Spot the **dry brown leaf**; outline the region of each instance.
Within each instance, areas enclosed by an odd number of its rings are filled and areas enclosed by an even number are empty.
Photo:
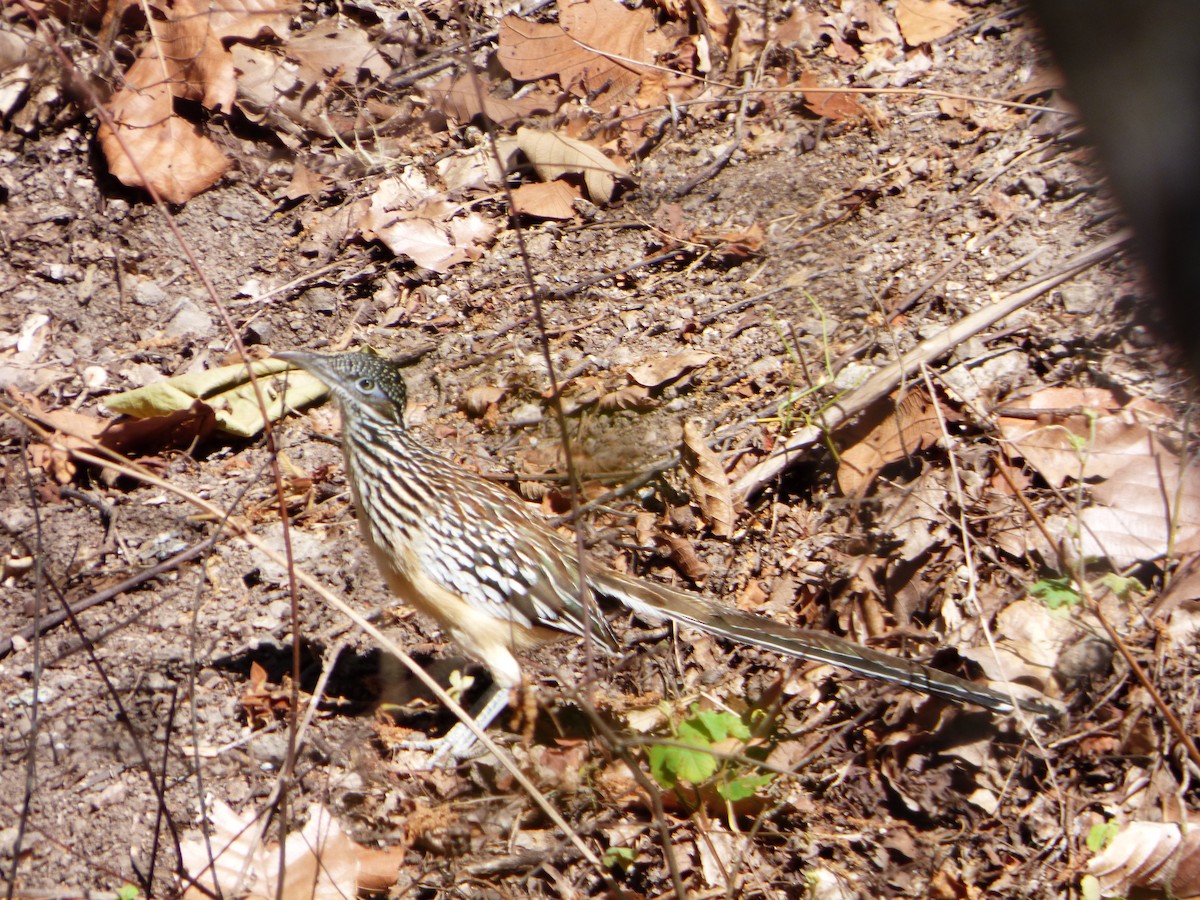
[[[269,123],[289,146],[299,147],[307,129],[324,137],[332,137],[332,128],[319,117],[318,92],[307,91],[298,65],[272,50],[237,43],[230,50],[237,77],[238,107],[252,122]]]
[[[840,488],[847,497],[861,497],[884,467],[934,443],[941,437],[941,425],[932,399],[925,389],[906,392],[897,404],[894,398],[886,398],[873,405],[854,426],[840,435],[847,448],[842,451],[837,475]],[[942,416],[948,420],[957,420],[957,414],[943,406]]]
[[[683,429],[682,463],[688,475],[693,497],[716,537],[726,537],[732,534],[735,517],[731,486],[718,457],[707,445],[698,427],[693,422],[684,422]]]
[[[115,127],[102,123],[97,134],[111,172],[127,186],[153,188],[166,200],[182,204],[216,182],[231,165],[217,146],[194,126],[174,113],[175,99],[196,100],[208,109],[231,112],[236,91],[234,60],[221,41],[232,37],[252,39],[265,29],[286,35],[291,8],[273,0],[258,4],[241,0],[197,4],[197,0],[177,0],[169,4],[150,4],[164,17],[125,76],[123,87],[112,95],[108,105]],[[116,13],[135,2],[128,0],[115,7]]]
[[[472,149],[444,157],[436,162],[435,167],[444,184],[448,194],[453,195],[465,190],[493,188],[501,184],[504,178],[504,172],[490,146],[481,145]]]
[[[46,410],[38,397],[12,390],[10,395],[22,405],[29,416],[55,432],[52,445],[34,443],[29,446],[28,458],[32,467],[46,472],[59,484],[68,485],[75,475],[76,467],[71,458],[72,451],[90,449],[93,442],[99,439],[104,429],[111,421],[68,409]]]
[[[307,32],[289,39],[283,48],[289,58],[300,63],[304,80],[313,85],[334,76],[339,83],[352,85],[358,82],[360,72],[366,71],[379,80],[385,78],[392,72],[392,67],[376,48],[375,43],[363,28],[343,20],[332,19],[320,22]]]
[[[364,237],[380,239],[396,254],[410,258],[418,265],[442,273],[455,264],[478,258],[483,251],[480,245],[491,237],[495,230],[493,225],[474,212],[464,214],[462,205],[449,203],[443,195],[429,187],[422,172],[416,166],[408,166],[398,176],[381,182],[359,219],[359,227]]]
[[[978,663],[989,680],[999,683],[1025,682],[1049,686],[1055,668],[1063,652],[1087,636],[1088,630],[1074,617],[1068,617],[1051,610],[1040,600],[1023,599],[1006,605],[997,616],[995,624],[995,650],[986,644],[973,648],[964,648],[959,652]]]
[[[77,470],[68,450],[60,446],[52,446],[40,443],[33,443],[28,446],[27,456],[31,469],[45,472],[59,484],[64,485],[68,484],[72,481]]]
[[[512,191],[512,213],[516,215],[526,215],[545,219],[568,220],[575,217],[575,201],[582,199],[582,195],[578,187],[560,180],[522,185]]]
[[[732,261],[744,259],[758,252],[765,242],[765,234],[761,225],[756,222],[746,227],[738,229],[728,229],[716,232],[701,231],[696,233],[693,239],[711,244],[714,252],[724,259]]]
[[[972,102],[963,98],[938,98],[937,103],[940,113],[950,118],[964,119],[972,111]]]
[[[241,816],[219,799],[208,805],[213,828],[211,835],[189,834],[181,844],[182,863],[193,884],[182,895],[190,900],[207,897],[235,895],[253,900],[269,900],[280,897],[286,900],[340,900],[355,896],[363,883],[359,878],[365,862],[370,865],[369,884],[377,885],[385,875],[378,854],[350,840],[327,808],[317,803],[309,807],[307,822],[302,830],[288,834],[282,854],[278,844],[263,842],[258,817],[253,809]],[[281,859],[286,859],[286,870],[280,875]]]
[[[552,132],[547,132],[521,127],[517,132],[518,146],[533,166],[542,181],[549,182],[566,175],[582,175],[591,200],[599,205],[611,202],[618,181],[629,179],[626,169],[612,161],[593,145]]]
[[[213,407],[201,400],[196,400],[190,408],[167,414],[138,419],[126,417],[111,424],[100,438],[103,445],[126,456],[156,454],[166,449],[187,450],[215,432],[218,426],[217,415]]]
[[[289,200],[299,200],[320,193],[329,183],[329,179],[322,175],[311,170],[299,162],[295,162],[292,176],[283,193],[284,197]]]
[[[558,105],[555,97],[542,90],[524,92],[517,98],[497,97],[494,85],[465,74],[457,78],[448,77],[436,85],[430,92],[430,98],[450,119],[459,124],[465,124],[480,115],[501,126],[510,125],[538,113],[547,114],[552,113]]]
[[[859,40],[864,44],[870,44],[886,42],[896,46],[901,45],[901,34],[896,22],[883,8],[877,0],[857,0],[847,11],[851,22],[855,25],[855,32]]]
[[[945,0],[898,0],[896,15],[897,22],[906,42],[913,47],[938,40],[948,35],[958,28],[970,16],[965,12],[958,9]]]
[[[1176,897],[1200,897],[1200,830],[1192,826],[1185,831],[1179,824],[1147,821],[1132,821],[1123,826],[1109,845],[1087,863],[1086,871],[1098,880],[1104,897],[1128,896],[1134,888],[1149,888]]]
[[[1001,433],[1012,445],[1016,455],[1021,456],[1053,486],[1060,486],[1069,479],[1107,478],[1126,466],[1132,457],[1142,457],[1151,446],[1158,446],[1148,426],[1169,420],[1165,408],[1144,402],[1126,405],[1108,389],[1063,387],[1045,389],[1007,405],[1007,409],[1025,409],[1040,412],[1038,419],[1001,416],[998,423]]]
[[[175,93],[169,83],[163,81],[158,61],[138,60],[126,75],[129,88],[117,92],[110,101],[109,108],[115,127],[102,123],[98,131],[98,139],[113,176],[129,187],[152,188],[165,200],[172,203],[183,203],[215,184],[231,165],[220,149],[191,123],[174,114]]]
[[[814,73],[806,72],[799,77],[799,83],[803,91],[803,102],[806,108],[815,115],[835,121],[866,116],[866,111],[854,94],[819,89],[818,77]]]
[[[613,412],[627,410],[647,411],[657,407],[657,402],[651,398],[649,389],[641,385],[630,385],[617,390],[603,394],[598,400],[597,407],[600,412]]]
[[[1079,515],[1078,547],[1085,557],[1109,557],[1118,567],[1188,552],[1200,545],[1200,466],[1183,467],[1183,461],[1160,441],[1153,427],[1169,418],[1166,409],[1143,399],[1124,405],[1112,392],[1101,389],[1050,388],[1010,405],[1009,409],[1022,408],[1044,411],[1037,421],[1002,415],[999,424],[1002,435],[1011,442],[1011,448],[1055,488],[1069,481],[1101,481],[1090,489],[1092,504]],[[1075,547],[1074,522],[1066,522],[1059,528],[1069,547]]]
[[[635,383],[647,388],[657,388],[679,378],[689,372],[706,364],[716,358],[714,354],[693,350],[655,359],[637,366],[628,372],[629,378]]]
[[[1193,612],[1200,606],[1200,555],[1193,555],[1188,559],[1182,561],[1171,577],[1169,584],[1156,599],[1147,613],[1147,618],[1166,617],[1172,615],[1177,609],[1187,604]]]
[[[560,7],[560,23],[535,23],[510,15],[501,20],[498,58],[507,71],[521,81],[532,81],[551,76],[557,77],[565,89],[580,97],[589,96],[589,106],[601,113],[607,113],[636,93],[643,69],[638,63],[653,63],[666,46],[663,37],[654,28],[654,12],[648,8],[630,10],[612,0],[583,0]]]
[[[474,417],[482,416],[502,398],[505,392],[504,388],[497,385],[477,385],[468,389],[463,395],[462,407],[467,414]]]
[[[1091,490],[1093,504],[1080,513],[1082,554],[1086,557],[1108,557],[1119,567],[1200,550],[1200,465],[1192,465],[1180,472],[1181,460],[1160,447],[1131,456],[1127,464]]]
[[[829,19],[818,12],[809,10],[802,6],[798,6],[789,17],[777,26],[774,33],[774,40],[784,47],[794,47],[806,54],[812,52],[822,37]]]
[[[701,582],[710,572],[710,566],[699,558],[692,542],[681,536],[670,533],[660,533],[654,536],[665,552],[664,555],[689,579],[694,582]]]

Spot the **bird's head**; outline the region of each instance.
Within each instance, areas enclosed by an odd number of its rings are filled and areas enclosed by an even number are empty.
[[[309,351],[286,351],[277,353],[273,356],[306,370],[330,388],[346,416],[363,415],[382,419],[403,425],[407,399],[405,383],[398,367],[370,349],[358,351],[326,354]]]

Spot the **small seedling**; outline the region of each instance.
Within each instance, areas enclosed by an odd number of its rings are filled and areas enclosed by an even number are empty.
[[[774,775],[752,772],[744,764],[727,758],[733,755],[744,755],[753,735],[746,721],[730,713],[719,711],[703,711],[693,705],[690,716],[676,726],[672,743],[653,745],[648,752],[651,774],[664,788],[675,790],[685,785],[698,787],[713,782],[718,795],[728,802],[735,802],[750,797],[773,780]],[[730,743],[734,744],[734,752],[730,752]]]

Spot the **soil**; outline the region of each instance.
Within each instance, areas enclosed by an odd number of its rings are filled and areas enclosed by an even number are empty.
[[[291,173],[257,132],[231,117],[224,138],[242,162],[215,187],[167,212],[113,181],[93,149],[95,118],[58,97],[36,127],[2,134],[0,334],[16,335],[33,314],[49,317],[33,353],[0,356],[0,380],[20,404],[110,416],[101,401],[120,390],[230,362],[237,348],[188,255],[193,256],[252,352],[365,345],[409,360],[410,427],[438,452],[505,482],[553,515],[570,511],[542,342],[561,381],[596,375],[603,391],[618,391],[632,366],[694,350],[713,355],[635,408],[569,417],[588,500],[677,451],[683,422],[696,421],[735,478],[856,380],[964,316],[1115,234],[1121,225],[1077,125],[1052,85],[1038,35],[1015,3],[972,9],[970,24],[939,43],[920,88],[1037,104],[1043,111],[977,102],[958,115],[930,94],[859,95],[867,116],[825,120],[785,93],[688,109],[635,168],[635,184],[616,202],[560,223],[508,222],[480,258],[437,275],[360,239],[309,246],[312,213],[369,194],[384,172],[345,173],[338,191],[292,203],[277,200]],[[20,638],[0,657],[0,882],[16,874],[19,896],[68,896],[129,885],[162,896],[180,891],[177,844],[216,800],[246,814],[283,795],[271,834],[293,829],[311,802],[324,802],[358,843],[399,852],[394,896],[553,896],[603,893],[601,877],[493,759],[423,773],[400,739],[442,734],[454,720],[343,617],[304,590],[294,623],[286,572],[169,490],[81,465],[66,483],[31,461],[26,427],[0,417],[0,530],[7,555],[0,639],[206,540],[211,546],[39,636]],[[694,896],[864,896],[1060,896],[1077,885],[1087,829],[1124,781],[1117,755],[1066,737],[1114,725],[1130,686],[1116,674],[1087,690],[1042,684],[1068,711],[1052,722],[994,716],[698,635],[651,628],[624,616],[615,626],[629,644],[618,660],[594,660],[599,682],[582,692],[589,661],[580,642],[554,644],[528,661],[542,711],[531,735],[504,718],[493,731],[597,854],[623,848],[611,876],[635,896],[670,891],[670,852]],[[821,444],[739,507],[732,536],[716,538],[677,467],[592,513],[583,527],[592,555],[602,562],[972,675],[958,650],[985,642],[963,619],[989,619],[1040,577],[1039,562],[992,546],[988,522],[972,522],[970,551],[980,568],[979,608],[961,607],[964,552],[957,514],[934,516],[941,537],[922,558],[896,566],[898,504],[928,476],[948,477],[947,451],[933,446],[889,466],[864,497],[842,494],[834,452]],[[937,361],[936,371],[1010,351],[1021,363],[978,387],[953,429],[965,475],[990,485],[996,448],[989,411],[1038,384],[1103,385],[1175,403],[1179,380],[1138,318],[1144,292],[1133,260],[1117,253]],[[460,667],[475,676],[473,700],[487,676],[389,595],[359,537],[328,403],[276,426],[294,519],[295,563],[375,621],[446,683]],[[587,703],[620,735],[666,734],[694,708],[775,711],[774,763],[793,770],[734,806],[668,791],[658,812],[620,760],[645,766],[637,740],[623,750],[587,722]],[[278,548],[282,541],[266,442],[218,438],[141,457],[159,479],[202,496]],[[307,693],[342,647],[290,779],[279,781],[287,751],[293,647]],[[543,333],[527,280],[522,245],[542,294]],[[736,139],[729,161],[678,195]],[[499,398],[468,409],[473,389],[501,387]],[[673,216],[694,238],[683,244],[665,237]],[[1183,676],[1169,664],[1160,674],[1167,691]]]

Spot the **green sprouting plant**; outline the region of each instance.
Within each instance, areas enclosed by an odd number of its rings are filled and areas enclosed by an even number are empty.
[[[742,718],[724,711],[704,711],[694,704],[689,716],[675,727],[672,742],[652,745],[648,752],[651,774],[665,789],[678,790],[682,785],[700,787],[712,783],[720,797],[729,802],[736,802],[750,797],[773,780],[773,775],[754,771],[743,762],[729,759],[728,750],[723,753],[716,748],[731,739],[741,743],[743,751],[753,736],[750,728]]]
[[[1081,598],[1080,593],[1073,578],[1069,576],[1054,576],[1040,579],[1029,587],[1028,591],[1030,595],[1043,601],[1049,609],[1058,609],[1078,605]]]
[[[636,859],[636,851],[629,847],[609,846],[605,851],[603,857],[603,864],[609,869],[615,868],[622,872],[627,872],[632,866]]]
[[[1078,581],[1070,575],[1057,575],[1043,578],[1033,583],[1027,591],[1030,595],[1043,601],[1050,610],[1067,609],[1080,604],[1082,593]],[[1124,601],[1145,591],[1144,586],[1136,578],[1110,573],[1099,578],[1093,584],[1092,591],[1102,586]]]

